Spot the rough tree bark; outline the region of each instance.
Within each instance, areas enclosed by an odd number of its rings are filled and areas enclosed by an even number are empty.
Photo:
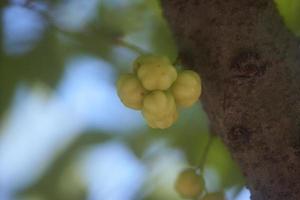
[[[300,75],[299,44],[297,40],[286,28],[272,0],[162,0],[162,5],[167,19],[175,36],[183,63],[200,73],[203,83],[203,93],[201,100],[210,120],[214,131],[220,135],[230,150],[234,159],[238,162],[245,176],[252,200],[300,200]]]

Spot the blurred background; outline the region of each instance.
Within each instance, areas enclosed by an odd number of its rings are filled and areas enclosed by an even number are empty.
[[[162,131],[148,128],[140,113],[126,108],[121,103],[116,94],[115,83],[119,74],[130,71],[132,62],[139,54],[138,46],[148,52],[166,55],[174,61],[177,55],[177,50],[168,26],[163,18],[159,2],[155,0],[1,0],[0,43],[0,200],[177,200],[181,199],[174,189],[174,182],[178,174],[183,168],[197,165],[201,159],[209,136],[208,122],[200,103],[181,112],[178,122],[171,128]],[[217,137],[210,147],[204,169],[204,175],[208,192],[225,191],[228,200],[249,200],[250,196],[238,167],[232,160],[226,148]],[[300,34],[300,0],[277,0],[281,12],[289,28],[296,34]]]

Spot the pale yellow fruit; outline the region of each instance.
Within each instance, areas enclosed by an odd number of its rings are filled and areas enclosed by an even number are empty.
[[[176,105],[173,97],[170,93],[163,91],[161,91],[157,90],[150,93],[145,97],[143,104],[143,112],[146,114],[152,114],[150,115],[157,118],[155,119],[160,119],[172,113],[176,110]]]
[[[138,71],[138,78],[141,80],[142,84],[146,89],[151,91],[156,90],[166,90],[170,88],[170,87],[176,79],[177,77],[177,73],[175,68],[171,65],[166,65],[154,64],[156,65],[149,64],[145,64],[140,67]]]
[[[178,117],[178,113],[175,109],[175,111],[169,115],[164,117],[164,118],[157,119],[150,114],[147,114],[143,113],[144,116],[146,120],[148,125],[152,128],[156,128],[163,129],[169,128],[177,119]]]
[[[181,107],[187,107],[191,106],[199,99],[201,92],[201,81],[199,76],[196,72],[189,70],[185,70],[183,71],[178,73],[178,75],[177,79],[174,83],[171,88],[171,91],[175,99],[177,105]]]
[[[147,92],[143,87],[141,83],[138,79],[134,74],[123,74],[125,75],[121,75],[117,83],[117,89],[118,95],[123,103],[125,105],[130,108],[135,109],[141,109],[143,105],[143,100]]]
[[[154,91],[147,95],[144,100],[142,112],[149,126],[153,128],[157,128],[164,129],[170,127],[177,119],[178,115],[174,98],[173,97],[170,93],[157,90],[159,91]]]
[[[195,198],[202,194],[203,190],[204,192],[205,185],[204,180],[201,176],[196,173],[195,169],[189,168],[184,170],[178,175],[178,176],[175,183],[175,188],[178,193],[184,198]]]
[[[139,56],[134,62],[133,65],[133,69],[134,73],[137,73],[138,69],[143,65],[147,64],[156,65],[171,65],[171,63],[169,59],[167,57],[163,56],[147,54]]]
[[[164,57],[160,58],[150,57],[146,59],[144,59],[144,62],[137,62],[140,63],[136,68],[137,74],[144,88],[151,91],[156,90],[165,90],[169,89],[173,82],[176,80],[177,76],[177,72],[173,65],[165,58]]]
[[[226,200],[224,194],[220,192],[215,192],[217,193],[209,193],[205,195],[202,199],[203,200]]]

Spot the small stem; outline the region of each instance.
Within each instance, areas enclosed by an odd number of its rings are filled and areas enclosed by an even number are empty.
[[[64,34],[69,35],[70,35],[69,32],[61,29],[54,24],[52,22],[50,17],[47,12],[41,11],[42,10],[37,10],[34,6],[32,0],[26,0],[23,6],[29,9],[30,9],[34,10],[40,14],[48,21],[52,28],[53,28],[57,31]],[[148,52],[141,48],[133,44],[127,42],[119,38],[112,38],[114,44],[124,47],[135,52],[139,54],[148,54]]]
[[[139,54],[147,54],[148,52],[141,48],[133,44],[127,42],[121,39],[116,39],[115,42],[115,44],[122,46],[131,50]]]
[[[207,160],[207,156],[210,149],[211,145],[213,142],[214,136],[213,134],[209,134],[208,139],[208,140],[205,147],[200,161],[198,167],[200,169],[201,173],[203,172],[206,160]]]
[[[179,54],[176,58],[176,59],[173,64],[173,65],[178,66],[178,65],[181,66],[181,60],[179,56]]]
[[[181,60],[179,56],[177,56],[175,62],[174,60],[173,65],[177,68],[175,69],[182,70],[183,70],[183,68]]]

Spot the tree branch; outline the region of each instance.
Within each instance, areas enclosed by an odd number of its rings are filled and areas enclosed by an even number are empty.
[[[182,61],[186,66],[190,66],[201,75],[203,83],[203,93],[201,100],[207,113],[214,131],[220,135],[230,150],[234,159],[238,162],[246,177],[252,200],[297,200],[300,196],[300,113],[299,105],[300,96],[300,76],[299,47],[297,39],[289,32],[283,23],[272,0],[162,0],[165,15],[177,40]]]

